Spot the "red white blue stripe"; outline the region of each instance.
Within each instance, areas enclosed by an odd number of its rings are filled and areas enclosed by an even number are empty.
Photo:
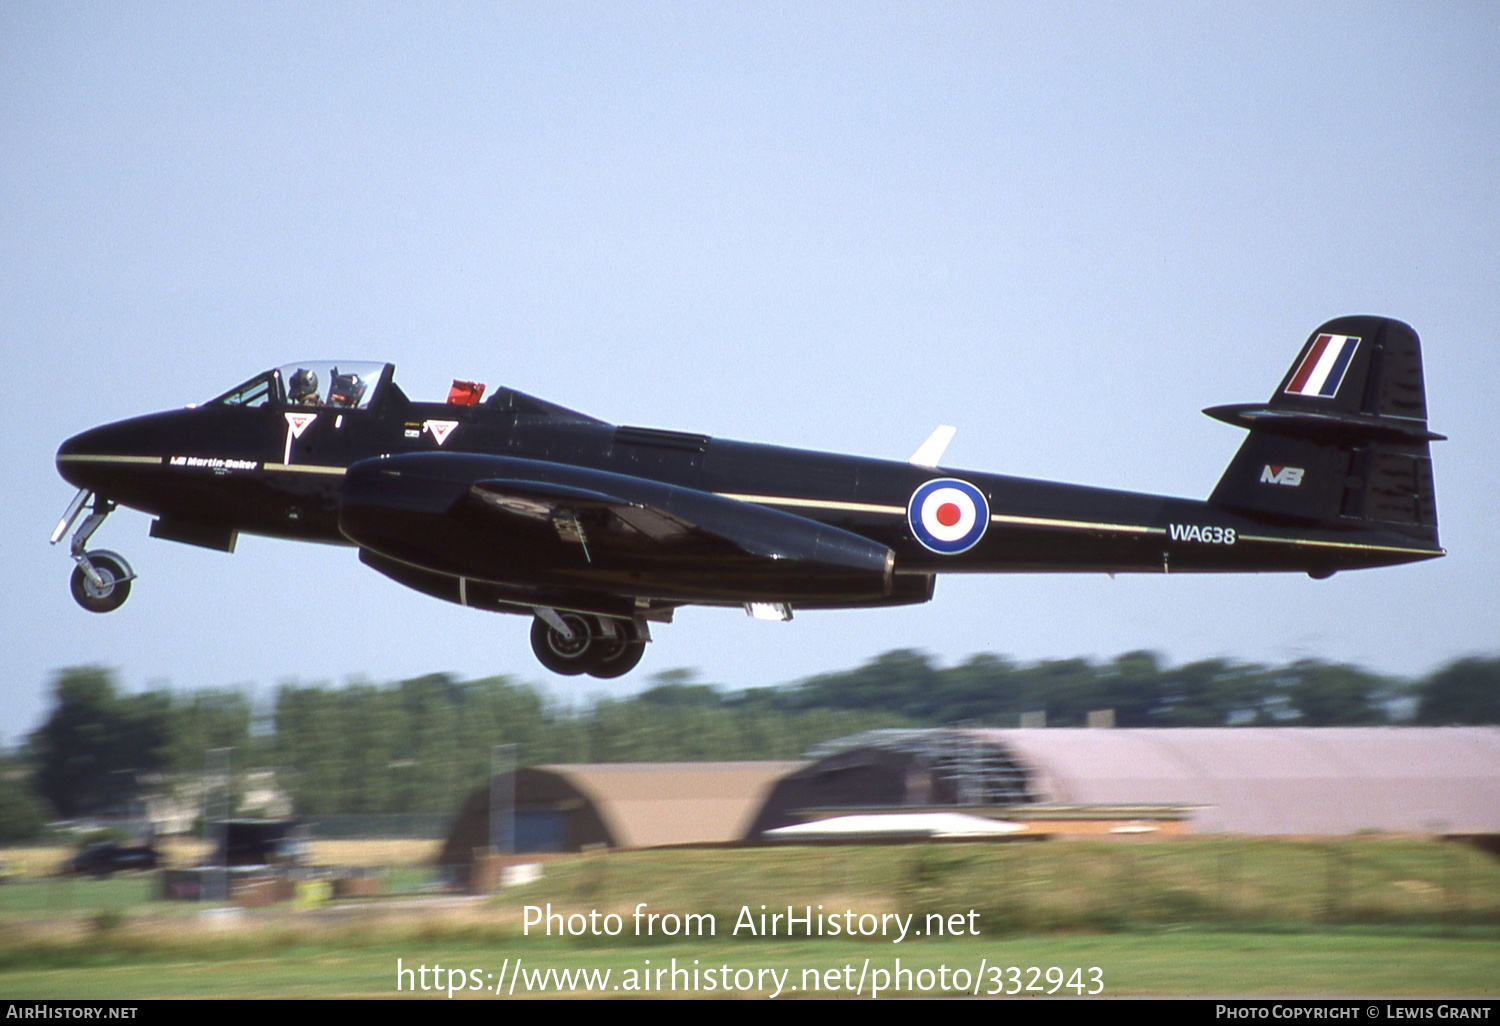
[[[1285,390],[1286,394],[1331,398],[1335,396],[1356,351],[1360,337],[1326,334],[1319,334],[1294,372]]]

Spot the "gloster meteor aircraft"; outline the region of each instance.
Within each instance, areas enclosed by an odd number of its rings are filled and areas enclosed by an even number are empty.
[[[457,380],[445,402],[414,402],[395,384],[393,364],[305,361],[266,371],[206,403],[94,428],[66,441],[56,454],[59,473],[79,490],[51,538],[55,544],[87,513],[71,538],[73,596],[87,610],[106,613],[124,603],[136,575],[122,556],[86,544],[117,504],[155,516],[151,536],[231,552],[240,532],[355,547],[366,565],[408,587],[467,607],[532,616],[531,643],[542,664],[556,673],[619,677],[639,663],[651,630],[684,605],[735,606],[763,618],[790,620],[794,610],[867,608],[927,602],[940,572],[1304,572],[1313,577],[1440,557],[1429,443],[1443,437],[1428,430],[1419,338],[1406,323],[1356,315],[1331,321],[1314,331],[1267,403],[1212,407],[1203,412],[1250,432],[1207,501],[1162,497],[950,469],[937,465],[954,429],[942,426],[904,463],[714,439],[700,434],[610,424],[504,387],[481,402],[484,385]]]

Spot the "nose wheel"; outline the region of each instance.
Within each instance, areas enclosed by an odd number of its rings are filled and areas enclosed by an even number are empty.
[[[642,659],[648,638],[642,628],[632,621],[538,608],[531,632],[531,642],[535,656],[547,670],[566,676],[589,675],[603,679],[612,679],[630,672]]]
[[[70,553],[76,564],[70,582],[72,595],[81,607],[91,612],[104,613],[118,608],[128,597],[135,574],[126,560],[118,554],[107,550],[85,551],[88,540],[115,508],[115,504],[85,489],[80,489],[51,536],[51,542],[55,545],[79,517],[86,505],[92,503],[91,510],[70,540]]]
[[[73,570],[70,582],[71,592],[78,604],[88,611],[99,613],[110,612],[122,605],[129,596],[133,574],[126,563],[120,558],[111,553],[98,551],[86,554],[93,571],[93,578],[89,575],[81,564]]]

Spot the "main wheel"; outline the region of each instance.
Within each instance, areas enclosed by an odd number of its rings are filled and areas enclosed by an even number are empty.
[[[589,675],[602,679],[611,679],[623,676],[635,668],[643,658],[646,643],[636,625],[632,621],[614,620],[615,636],[597,639],[594,645],[602,651],[599,663],[588,671]]]
[[[606,653],[601,645],[596,643],[592,624],[582,615],[566,612],[558,614],[573,634],[573,638],[567,638],[538,617],[534,621],[531,632],[531,642],[535,655],[545,668],[560,675],[575,676],[591,671]]]
[[[103,584],[95,585],[81,567],[75,567],[69,584],[75,601],[86,610],[97,613],[106,613],[119,608],[129,596],[131,585],[128,571],[112,556],[101,554],[90,554],[89,560]]]

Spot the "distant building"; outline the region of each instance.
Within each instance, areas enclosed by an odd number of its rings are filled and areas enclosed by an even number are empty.
[[[992,810],[993,815],[1072,826],[1066,832],[1125,831],[1124,823],[1155,824],[1148,829],[1276,835],[1335,835],[1369,831],[1500,836],[1500,728],[1234,728],[873,731],[827,742],[813,754],[823,756],[780,783],[756,821],[755,833],[837,811],[861,808],[959,806]]]
[[[524,768],[516,772],[513,796],[503,787],[496,790],[497,819],[490,818],[491,785],[483,785],[468,795],[438,858],[440,865],[464,866],[491,843],[491,833],[505,830],[504,811],[512,806],[515,852],[570,852],[599,847],[628,848],[740,841],[775,783],[803,763],[767,760],[763,762],[713,762],[569,764]]]
[[[485,784],[470,794],[443,848],[439,863],[464,867],[504,834],[516,852],[555,852],[755,841],[777,828],[862,813],[954,812],[1022,824],[1030,834],[1141,837],[1193,832],[1272,835],[1341,835],[1370,831],[1500,838],[1500,728],[1375,728],[1295,728],[888,730],[851,735],[818,746],[809,762],[759,762],[560,765],[521,769],[496,798],[497,818],[490,815],[491,786]]]

